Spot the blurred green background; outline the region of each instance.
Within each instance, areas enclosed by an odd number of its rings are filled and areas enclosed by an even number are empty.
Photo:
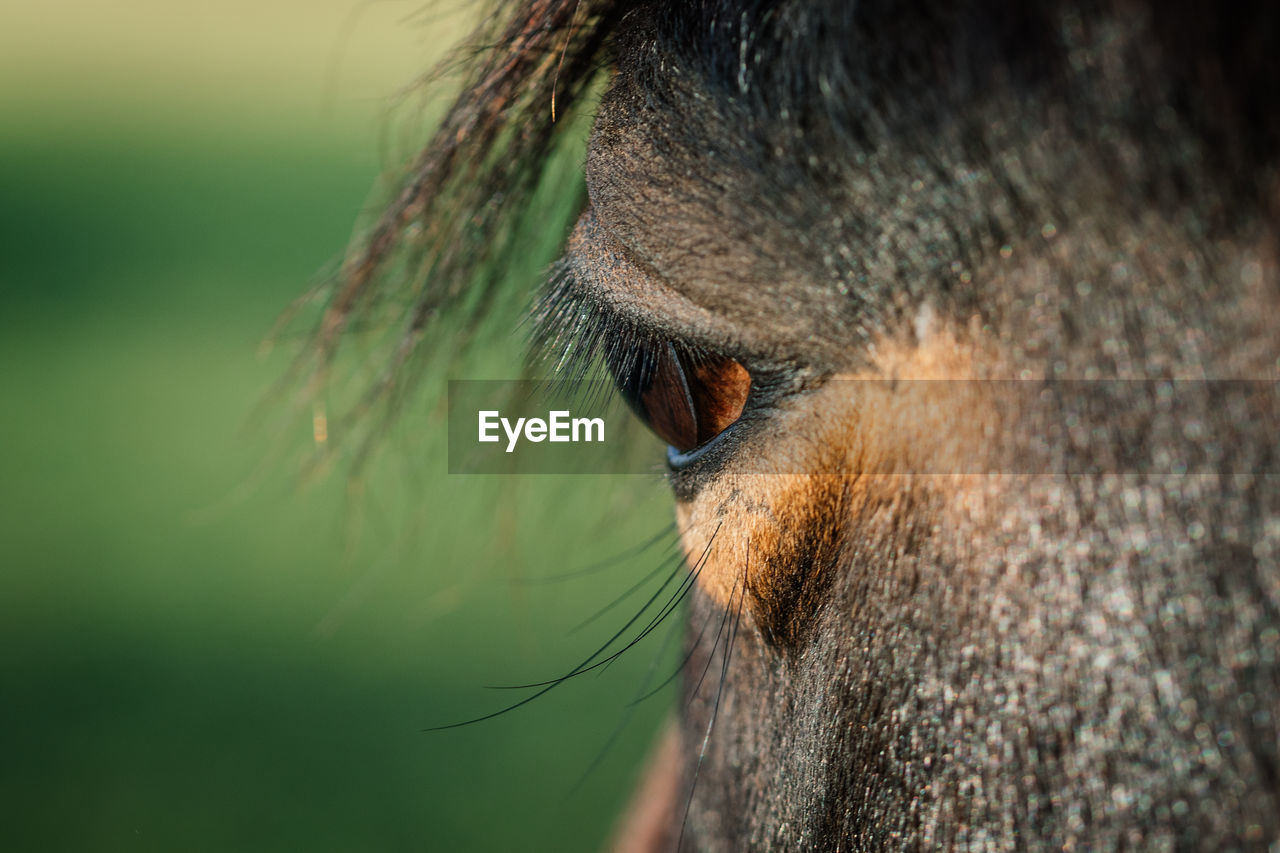
[[[253,413],[289,361],[289,340],[264,360],[257,349],[279,312],[342,250],[378,176],[409,148],[429,115],[388,123],[388,97],[423,72],[466,30],[467,13],[396,2],[270,0],[211,3],[10,3],[0,35],[0,441],[0,793],[4,850],[592,850],[602,844],[671,699],[669,690],[627,709],[652,666],[660,679],[677,660],[658,632],[601,675],[589,674],[502,718],[431,734],[423,728],[485,713],[525,694],[486,690],[484,685],[536,681],[568,671],[641,605],[643,590],[580,631],[572,630],[658,564],[658,550],[555,584],[528,581],[589,565],[650,538],[669,522],[668,498],[657,478],[468,478],[446,476],[442,419],[427,399],[412,407],[355,489],[340,467],[324,477],[303,479],[300,464],[311,438],[306,420],[289,418],[284,400]],[[484,353],[490,379],[517,373],[519,339],[498,333]]]

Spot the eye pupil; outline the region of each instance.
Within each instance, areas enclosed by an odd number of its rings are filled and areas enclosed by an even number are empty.
[[[622,395],[634,412],[661,438],[681,453],[693,450],[714,438],[741,416],[750,388],[750,375],[740,364],[727,357],[688,353],[669,341],[642,345],[645,351],[637,355],[629,371],[611,361],[610,369]]]

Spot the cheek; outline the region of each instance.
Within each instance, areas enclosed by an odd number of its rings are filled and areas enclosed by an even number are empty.
[[[934,528],[961,513],[969,527],[975,521],[973,496],[987,492],[992,479],[976,472],[978,448],[988,445],[987,437],[1001,429],[999,407],[985,397],[984,383],[937,381],[980,376],[972,347],[962,346],[952,336],[936,348],[879,348],[885,355],[875,371],[833,379],[817,390],[796,398],[769,417],[768,423],[740,448],[731,466],[676,509],[685,554],[702,590],[721,606],[739,602],[765,634],[783,641],[796,636],[815,607],[821,606],[835,572],[851,570],[844,564],[852,551],[876,551],[904,529]],[[888,378],[935,381],[891,382]]]
[[[845,479],[823,475],[751,474],[723,476],[691,501],[677,504],[677,518],[688,566],[697,573],[697,581],[702,590],[721,606],[736,605],[741,596],[743,609],[772,634],[783,630],[773,617],[796,611],[799,598],[813,597],[825,583],[830,568],[837,562],[842,534],[846,530]]]

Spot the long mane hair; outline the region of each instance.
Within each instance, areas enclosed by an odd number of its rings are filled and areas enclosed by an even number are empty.
[[[300,389],[300,408],[320,407],[331,386],[339,353],[353,330],[372,330],[377,341],[365,358],[374,378],[362,380],[358,399],[326,420],[323,443],[336,433],[349,432],[374,409],[393,410],[416,379],[415,358],[425,350],[456,353],[474,324],[505,290],[530,286],[508,274],[513,255],[523,246],[518,236],[533,227],[547,230],[546,216],[527,223],[532,199],[561,146],[580,125],[595,82],[604,74],[609,37],[625,5],[617,0],[526,0],[516,3],[478,3],[481,23],[457,50],[426,79],[433,84],[460,71],[464,83],[431,136],[394,180],[371,225],[356,233],[338,269],[293,303],[276,328],[295,328],[305,306],[322,306],[305,335],[307,342],[286,373],[285,384]],[[554,189],[561,202],[569,194],[580,207],[581,179],[576,173],[573,182]],[[555,237],[561,241],[569,223],[566,215]],[[363,455],[372,433],[357,445]]]

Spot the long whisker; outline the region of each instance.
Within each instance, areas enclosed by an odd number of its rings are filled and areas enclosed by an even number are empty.
[[[611,638],[566,675],[538,685],[541,689],[530,696],[496,711],[468,720],[423,729],[424,732],[441,731],[478,723],[498,717],[532,702],[574,677],[599,666],[604,662],[590,664],[630,628],[654,602],[679,571],[680,565],[675,570],[642,608],[620,629]],[[692,586],[684,586],[684,592],[678,590],[676,596],[642,632],[612,657],[620,655],[640,641],[668,614],[677,606]],[[699,573],[720,529],[718,525],[699,560]],[[690,576],[696,579],[697,571]]]
[[[748,540],[744,570],[742,576],[742,589],[739,595],[737,609],[729,631],[727,644],[723,652],[720,681],[691,782],[675,850],[679,850],[682,844],[686,826],[702,765],[706,755],[727,681],[730,662],[741,617],[742,607],[746,591],[746,584],[749,568],[750,543]],[[733,594],[738,589],[736,581],[725,610],[731,606]],[[715,650],[713,646],[712,657]]]
[[[629,705],[637,705],[659,693],[679,676],[688,665],[706,632],[711,622],[714,613],[709,613],[707,617],[703,622],[698,634],[690,645],[681,662],[660,684],[632,701]]]
[[[654,536],[641,544],[582,568],[562,573],[531,578],[514,578],[511,583],[523,585],[537,585],[563,581],[591,575],[639,556],[660,542],[675,530],[676,525],[672,523],[667,525]],[[677,543],[672,542],[671,548]]]
[[[611,750],[617,739],[633,718],[639,699],[626,703],[622,717],[614,727],[609,736],[569,791],[569,797],[576,793],[603,761],[605,757]],[[660,662],[666,654],[674,637],[681,633],[682,624],[677,621],[666,634],[643,679],[639,688],[641,694],[646,691]],[[669,678],[663,684],[670,683]]]
[[[556,684],[575,676],[590,671],[600,665],[602,661],[592,662],[616,641],[634,624],[639,620],[679,573],[681,567],[677,565],[654,593],[631,619],[630,619],[603,644],[571,671],[565,675],[543,681],[523,684],[507,685],[488,685],[489,689],[522,689],[540,687]],[[683,581],[673,596],[679,595]]]
[[[669,565],[673,557],[669,555],[655,569],[603,607],[568,630],[569,635],[575,634],[596,621],[632,596],[637,591],[642,588],[658,573]],[[676,554],[674,558],[682,561],[682,555]]]
[[[590,663],[638,620],[656,599],[680,570],[680,564],[658,590],[632,618],[599,649],[576,669],[565,675],[552,680],[521,685],[501,686],[493,689],[517,689],[539,687],[557,683],[608,665],[641,641],[650,633],[672,612],[676,609],[692,589],[702,569],[715,538],[713,534],[696,567],[677,588],[674,594],[638,635],[617,651],[594,663]]]
[[[714,659],[714,650],[719,648],[721,639],[729,622],[729,616],[733,609],[733,596],[737,589],[736,580],[729,599],[725,604],[720,624],[716,633],[712,648],[712,654],[708,655],[707,660],[697,682],[689,693],[689,703],[698,694]]]

